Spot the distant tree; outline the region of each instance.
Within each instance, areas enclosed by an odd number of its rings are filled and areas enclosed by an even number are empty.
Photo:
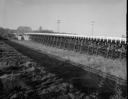
[[[0,36],[4,38],[9,38],[7,39],[12,38],[14,38],[13,30],[9,29],[5,28],[7,29],[0,27]]]
[[[20,26],[17,28],[17,32],[20,34],[26,33],[27,32],[31,32],[32,31],[31,27],[25,26]]]

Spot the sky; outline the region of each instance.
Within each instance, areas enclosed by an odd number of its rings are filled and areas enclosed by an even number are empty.
[[[123,35],[126,35],[126,12],[127,14],[126,5],[126,0],[0,0],[0,27],[15,29],[20,26],[30,26],[33,30],[38,29],[41,25],[43,29],[49,29],[54,31],[58,31],[58,27],[57,20],[61,20],[59,26],[59,30],[60,32],[64,32],[80,34],[90,36],[114,36],[119,37]]]

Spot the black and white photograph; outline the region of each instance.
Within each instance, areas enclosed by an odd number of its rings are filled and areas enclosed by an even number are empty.
[[[127,31],[126,27],[127,7],[127,0],[0,0],[0,99],[127,99]]]

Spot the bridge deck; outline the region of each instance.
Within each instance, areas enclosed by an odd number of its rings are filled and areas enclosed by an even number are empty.
[[[35,42],[29,41],[22,41],[12,40],[15,42],[29,47],[35,49],[44,53],[46,53],[56,56],[61,59],[68,60],[69,60],[75,63],[82,64],[82,66],[84,65],[106,73],[109,74],[116,76],[123,79],[126,79],[126,72],[127,74],[126,67],[126,60],[120,60],[116,59],[118,60],[107,59],[100,56],[89,55],[85,54],[78,53],[71,51],[61,49],[45,46],[41,44]],[[81,67],[84,68],[86,67]]]

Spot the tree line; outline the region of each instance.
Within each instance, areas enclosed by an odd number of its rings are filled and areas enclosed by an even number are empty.
[[[7,39],[12,38],[14,38],[15,37],[13,33],[17,30],[11,29],[0,27],[0,37],[3,38]]]

